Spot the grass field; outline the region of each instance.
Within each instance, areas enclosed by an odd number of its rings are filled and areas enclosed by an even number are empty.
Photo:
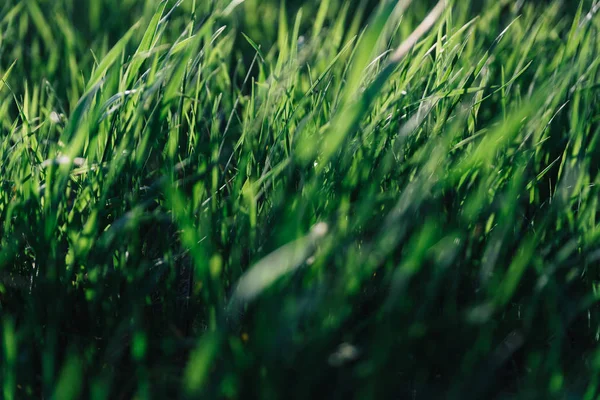
[[[600,4],[597,0],[366,1],[334,0],[308,1],[2,0],[0,12],[0,399],[75,399],[311,399],[599,399],[600,392]]]

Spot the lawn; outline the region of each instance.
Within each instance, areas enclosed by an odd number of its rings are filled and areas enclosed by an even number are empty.
[[[1,0],[0,9],[0,392],[2,399],[366,399],[600,399],[600,3],[596,0],[443,0],[437,1],[381,0]]]

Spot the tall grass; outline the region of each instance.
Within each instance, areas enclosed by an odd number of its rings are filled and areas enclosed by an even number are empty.
[[[0,377],[2,398],[101,399],[128,398],[413,398],[596,398],[600,395],[599,212],[600,64],[598,1],[511,1],[371,2],[143,1],[5,0],[0,7]]]

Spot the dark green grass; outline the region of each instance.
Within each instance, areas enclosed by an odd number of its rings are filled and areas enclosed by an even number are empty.
[[[3,399],[234,398],[428,399],[433,398],[598,398],[600,363],[600,236],[599,213],[600,68],[599,3],[592,1],[449,1],[445,10],[431,2],[353,2],[181,1],[4,0],[0,9],[0,378]]]

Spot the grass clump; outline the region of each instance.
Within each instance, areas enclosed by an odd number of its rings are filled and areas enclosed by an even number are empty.
[[[598,3],[593,1],[509,1],[373,2],[143,1],[5,0],[0,7],[0,233],[1,390],[3,398],[310,398],[597,398],[600,363],[598,158],[600,130]],[[277,19],[274,26],[261,15]]]

